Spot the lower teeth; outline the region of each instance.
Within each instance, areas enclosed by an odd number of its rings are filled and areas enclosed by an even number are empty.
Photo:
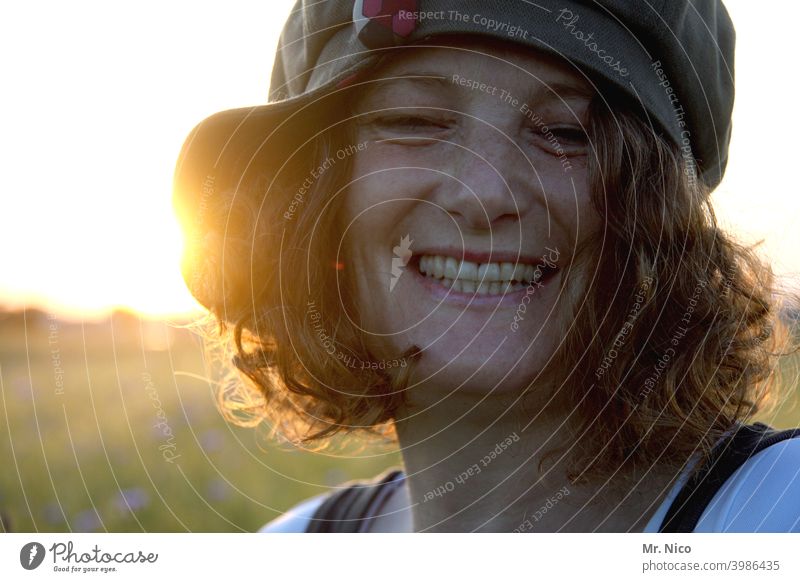
[[[521,282],[501,282],[481,283],[473,281],[445,279],[434,279],[438,284],[455,292],[466,293],[476,293],[480,295],[499,295],[507,293],[511,293],[522,290],[526,288],[526,284]]]

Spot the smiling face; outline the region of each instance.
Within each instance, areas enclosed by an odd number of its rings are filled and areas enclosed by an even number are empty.
[[[587,109],[592,95],[591,86],[575,69],[549,56],[509,44],[464,39],[439,43],[447,46],[404,48],[373,76],[355,107],[356,142],[363,145],[353,153],[353,171],[340,216],[342,275],[353,278],[360,325],[376,358],[393,358],[415,344],[424,351],[412,381],[434,384],[447,390],[510,391],[527,385],[543,367],[560,342],[558,320],[569,312],[569,302],[559,285],[579,285],[573,256],[578,243],[597,234],[601,219],[590,202],[587,178]]]

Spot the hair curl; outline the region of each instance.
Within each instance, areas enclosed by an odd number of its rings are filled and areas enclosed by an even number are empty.
[[[592,203],[607,225],[605,245],[589,245],[578,253],[590,264],[586,301],[579,302],[551,365],[567,372],[561,392],[566,403],[580,403],[579,442],[573,465],[573,477],[610,475],[626,464],[649,466],[657,460],[680,465],[693,453],[706,457],[716,440],[737,421],[744,421],[777,399],[777,359],[792,338],[787,323],[781,319],[781,297],[769,266],[752,249],[737,242],[717,224],[707,188],[689,172],[679,147],[662,137],[629,107],[617,107],[623,98],[605,90],[592,100],[587,130],[594,149],[588,160]],[[307,184],[314,168],[354,138],[347,105],[354,99],[344,91],[321,106],[336,119],[286,154],[278,171],[268,175],[260,170],[276,160],[255,160],[241,186],[220,197],[216,211],[227,217],[204,233],[210,248],[223,248],[221,257],[205,256],[204,291],[215,326],[207,336],[232,365],[219,390],[220,406],[229,420],[252,426],[266,420],[273,433],[294,442],[322,442],[339,432],[359,429],[391,438],[393,418],[402,404],[412,365],[397,374],[351,366],[348,359],[369,363],[372,358],[360,334],[342,312],[357,313],[357,305],[346,304],[354,294],[337,291],[334,220],[351,170],[349,157],[336,163]]]

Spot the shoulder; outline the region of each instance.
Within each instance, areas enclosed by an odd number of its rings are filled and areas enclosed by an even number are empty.
[[[695,532],[800,532],[800,437],[795,437],[774,444],[762,450],[737,469],[714,496],[698,522]]]
[[[279,533],[306,532],[313,521],[315,526],[312,531],[405,531],[410,528],[410,512],[404,510],[409,506],[403,470],[398,469],[389,469],[372,479],[364,480],[353,480],[338,486],[336,490],[318,495],[300,503],[290,509],[283,515],[268,523],[257,531],[263,533]],[[323,515],[316,513],[329,499],[327,506],[322,508]],[[320,519],[333,525],[320,526]],[[396,506],[406,500],[406,505]]]
[[[305,532],[315,512],[327,497],[330,493],[324,493],[308,499],[290,508],[286,513],[262,526],[258,531],[260,533],[298,533]]]

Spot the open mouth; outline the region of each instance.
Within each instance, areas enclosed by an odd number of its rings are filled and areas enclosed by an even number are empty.
[[[545,261],[534,263],[516,262],[494,262],[480,263],[458,259],[443,255],[422,255],[418,257],[417,268],[420,274],[430,282],[457,293],[484,295],[501,295],[521,291],[531,284],[544,284],[558,269]]]

